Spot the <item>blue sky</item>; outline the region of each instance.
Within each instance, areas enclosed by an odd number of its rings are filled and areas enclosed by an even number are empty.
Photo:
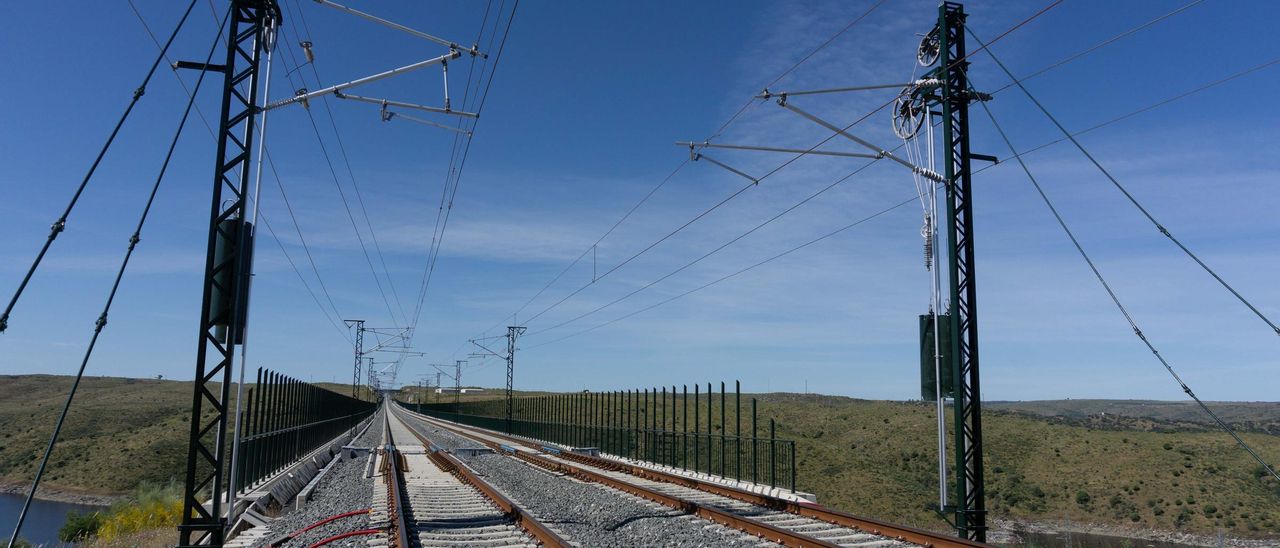
[[[688,156],[672,141],[707,138],[755,92],[873,4],[869,2],[525,2],[520,7],[475,139],[414,342],[429,358],[406,360],[400,380],[415,381],[432,364],[467,358],[466,340],[501,324]],[[922,266],[919,206],[912,204],[723,283],[581,336],[554,341],[689,290],[913,196],[908,172],[883,161],[711,257],[630,299],[559,329],[547,329],[638,288],[733,238],[861,165],[862,160],[806,156],[532,322],[518,356],[517,387],[531,389],[604,389],[740,379],[748,391],[812,391],[870,398],[917,398],[916,316],[928,307],[928,278]],[[987,399],[1106,398],[1182,399],[1182,393],[1120,317],[1013,161],[975,176],[984,395]],[[1085,135],[1080,139],[1166,226],[1272,318],[1280,317],[1280,170],[1280,117],[1259,92],[1280,85],[1280,66],[1273,66]],[[0,231],[0,289],[7,300],[157,50],[126,2],[0,6],[18,24],[0,36],[0,66],[12,79],[0,91]],[[1027,156],[1028,163],[1155,345],[1205,400],[1274,400],[1280,381],[1276,336],[1162,236],[1075,150],[1062,143]],[[162,66],[0,337],[0,373],[73,373],[186,98],[175,78]],[[1280,15],[1274,3],[1209,0],[1026,83],[1071,130],[1083,129],[1277,57],[1268,22]],[[197,118],[185,133],[88,374],[190,378],[194,356],[214,141]],[[400,121],[380,123],[375,106],[329,100],[397,291],[410,310],[425,260],[453,137],[444,131]],[[304,111],[294,105],[271,113],[267,143],[326,286],[343,316],[391,324]],[[266,232],[260,235],[248,361],[306,379],[348,381],[351,344],[332,327]],[[913,76],[915,43],[936,17],[936,3],[890,0],[773,87],[778,90],[903,82]],[[309,35],[324,83],[335,83],[439,55],[440,48],[308,2],[285,0],[292,13],[303,10],[310,33],[291,16],[277,58],[272,98],[290,93],[283,67]],[[1185,4],[1181,1],[1120,3],[1069,0],[993,46],[1015,74],[1027,74]],[[741,187],[745,181],[704,161],[685,166],[597,248],[597,270],[603,273]],[[807,149],[831,134],[769,102],[755,102],[717,141]],[[481,3],[353,2],[349,4],[460,42],[472,41],[484,12]],[[989,104],[1020,150],[1060,137],[1014,88]],[[794,104],[843,126],[893,97],[890,91],[794,98]],[[989,40],[1041,8],[1041,3],[972,2],[968,7],[973,31]],[[429,69],[358,91],[432,105],[442,102],[439,70]],[[312,288],[318,288],[272,177],[266,178],[261,207]],[[176,59],[202,59],[217,27],[209,6],[201,2],[173,49]],[[521,322],[592,279],[592,261],[581,262],[516,318]],[[790,156],[721,150],[712,156],[758,177]],[[161,40],[181,14],[178,2],[135,2]],[[979,109],[973,111],[973,149],[1005,158],[1009,153]],[[311,106],[347,197],[355,198],[325,110]],[[974,56],[971,75],[978,89],[996,89],[1007,82],[987,56]],[[495,386],[503,381],[499,362],[471,360],[463,382]],[[886,111],[857,126],[857,135],[894,147]],[[467,64],[458,61],[451,72],[457,102]],[[217,110],[211,86],[198,101],[207,115]],[[833,140],[826,149],[855,151],[855,144]]]

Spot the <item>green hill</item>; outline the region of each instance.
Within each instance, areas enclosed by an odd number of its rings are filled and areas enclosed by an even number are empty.
[[[1198,428],[1193,433],[1152,430],[1148,421],[1109,422],[1106,429],[1068,422],[1048,411],[1037,414],[991,409],[983,415],[988,508],[996,519],[1089,523],[1127,528],[1212,533],[1220,529],[1236,535],[1280,537],[1280,486],[1223,432]],[[937,500],[935,416],[932,405],[919,402],[888,402],[813,395],[773,394],[761,396],[760,415],[777,417],[781,435],[797,438],[801,478],[799,488],[815,492],[823,503],[849,511],[932,528],[946,527],[931,509]],[[1270,462],[1280,461],[1280,436],[1248,432],[1242,436]]]
[[[1074,400],[1067,402],[993,402],[984,416],[989,509],[995,519],[1096,524],[1107,526],[1213,534],[1220,529],[1239,536],[1280,538],[1280,489],[1227,435],[1212,429],[1181,403]],[[780,436],[798,440],[799,489],[816,493],[822,503],[851,512],[939,530],[947,526],[932,510],[937,497],[933,406],[918,402],[886,402],[817,395],[764,394],[744,396],[744,409],[751,396],[760,399],[759,416],[777,418]],[[85,379],[46,478],[48,486],[66,491],[112,495],[125,493],[143,481],[158,483],[181,479],[185,458],[191,388],[188,382],[93,377]],[[69,376],[0,376],[0,482],[24,487],[29,483],[70,381]],[[1280,437],[1272,428],[1280,412],[1280,404],[1222,404],[1225,418],[1246,430],[1244,437],[1271,462],[1280,461]],[[502,397],[496,390],[466,399]]]
[[[192,396],[191,383],[137,379],[86,377],[82,383],[46,472],[45,485],[63,491],[122,496],[144,481],[162,484],[172,480],[181,481],[187,453],[188,423]],[[72,377],[41,375],[0,376],[0,482],[20,485],[25,489],[33,477],[71,384]]]

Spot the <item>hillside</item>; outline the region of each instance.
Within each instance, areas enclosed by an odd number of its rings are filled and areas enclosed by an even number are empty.
[[[1086,523],[1146,529],[1176,530],[1209,533],[1222,529],[1234,535],[1280,537],[1280,487],[1225,434],[1217,431],[1175,432],[1151,431],[1141,424],[1128,429],[1117,422],[1104,430],[1020,412],[992,410],[984,414],[988,508],[997,519]],[[760,414],[778,417],[780,434],[799,439],[800,489],[815,492],[821,502],[850,511],[930,528],[945,527],[929,507],[937,498],[935,420],[931,404],[855,400],[850,398],[791,394],[762,394]],[[1280,461],[1280,436],[1252,433],[1243,435],[1270,463]]]
[[[62,491],[107,495],[125,494],[141,482],[165,483],[171,480],[181,481],[187,454],[188,424],[192,393],[190,382],[94,377],[86,377],[82,383],[46,472],[45,486]],[[65,376],[34,375],[12,376],[0,376],[0,483],[20,485],[24,490],[33,478],[72,379]]]
[[[993,402],[984,417],[987,450],[988,505],[995,519],[1078,523],[1211,534],[1221,529],[1238,536],[1280,538],[1280,486],[1259,474],[1259,469],[1226,435],[1208,429],[1171,402],[1073,402]],[[851,512],[934,529],[947,528],[930,508],[937,501],[933,407],[919,402],[866,401],[842,397],[790,394],[743,395],[760,398],[760,417],[777,417],[780,436],[798,439],[799,489],[816,493],[822,503]],[[190,383],[112,378],[86,378],[47,475],[47,485],[64,491],[121,494],[143,481],[161,483],[180,478],[185,461]],[[30,480],[70,380],[67,376],[0,376],[0,482],[24,487]],[[1277,404],[1226,404],[1223,415],[1233,422],[1276,418]],[[1253,431],[1244,436],[1272,462],[1280,461],[1280,436]],[[1135,419],[1087,421],[1101,413]],[[468,400],[502,397],[496,389]],[[1185,422],[1192,431],[1168,431]],[[1144,418],[1141,409],[1157,410]]]
[[[1046,418],[1052,421],[1101,429],[1115,429],[1161,431],[1217,431],[1218,427],[1193,401],[1112,400],[1086,400],[1052,400],[1021,402],[985,402],[985,409],[1008,411]],[[1239,431],[1280,435],[1280,402],[1207,402],[1216,415]]]

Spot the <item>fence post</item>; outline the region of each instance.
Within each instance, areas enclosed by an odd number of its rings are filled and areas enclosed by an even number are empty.
[[[796,444],[794,440],[790,442],[791,453],[790,466],[791,464],[790,484],[790,488],[793,493],[796,491],[796,477],[798,464],[796,461]]]
[[[776,424],[774,419],[770,418],[770,487],[776,487]]]
[[[683,433],[681,437],[682,442],[681,467],[687,470],[688,460],[688,402],[687,383],[682,386],[682,406],[681,421]]]
[[[720,476],[725,478],[727,465],[726,453],[727,439],[727,431],[726,412],[727,408],[726,401],[726,386],[724,381],[721,381],[721,404],[720,415],[721,420],[720,455]]]
[[[735,444],[735,478],[740,480],[742,476],[741,472],[742,457],[741,444],[742,440],[741,423],[741,401],[740,380],[735,380],[735,435],[736,439]]]
[[[707,387],[708,402],[707,409],[707,453],[706,472],[711,475],[714,471],[713,466],[713,411],[712,407],[713,403],[713,392],[712,383],[708,382]]]
[[[701,462],[700,455],[700,439],[699,434],[700,424],[700,384],[695,383],[694,416],[695,414],[694,429],[694,470],[696,471]]]
[[[757,418],[757,405],[756,398],[751,398],[751,451],[752,483],[758,483],[758,470],[757,449],[758,441]]]

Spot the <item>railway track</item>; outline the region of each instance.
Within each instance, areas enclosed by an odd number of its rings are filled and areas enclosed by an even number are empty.
[[[375,537],[369,544],[402,548],[450,546],[514,547],[519,546],[569,546],[558,534],[535,520],[454,457],[442,451],[419,433],[409,428],[397,417],[387,412],[384,445],[381,456],[382,481],[375,488],[370,522],[385,528],[386,532]]]
[[[859,517],[810,504],[803,504],[731,488],[638,466],[622,464],[608,459],[567,452],[531,441],[439,420],[398,409],[397,411],[433,427],[473,441],[542,468],[611,487],[786,546],[848,546],[886,548],[904,546],[949,547],[978,547],[987,545],[932,532]]]

